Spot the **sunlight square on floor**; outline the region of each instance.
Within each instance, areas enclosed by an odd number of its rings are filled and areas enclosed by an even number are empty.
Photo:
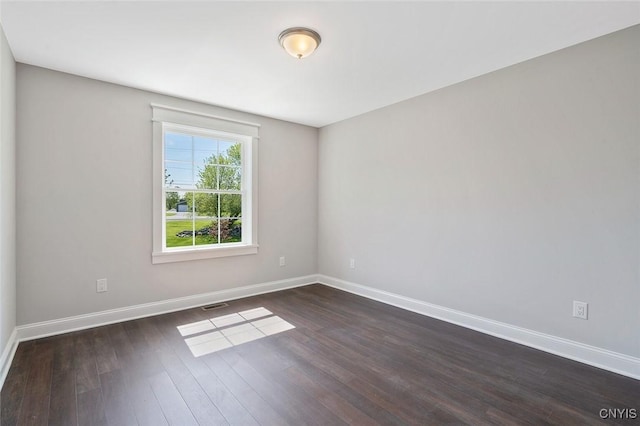
[[[239,345],[245,343],[262,338],[267,336],[263,332],[253,327],[252,329],[244,331],[240,333],[230,334],[232,335],[224,336],[234,345]]]
[[[182,336],[187,336],[192,334],[196,334],[201,332],[211,330],[215,328],[215,326],[210,320],[205,320],[194,323],[178,326],[178,330]]]
[[[193,355],[197,357],[208,354],[231,347],[234,345],[225,338],[211,340],[197,345],[190,346],[189,348]]]
[[[219,317],[211,319],[211,322],[218,328],[233,324],[240,323],[245,321],[245,319],[237,313],[226,315]]]
[[[194,357],[198,357],[236,346],[289,330],[296,327],[263,307],[257,308],[212,318],[207,320],[181,325],[176,328],[182,336],[193,336],[184,339]]]
[[[295,328],[293,325],[283,320],[279,321],[279,322],[259,328],[261,332],[268,336],[272,335],[289,330]]]
[[[222,333],[218,331],[214,331],[214,332],[203,334],[195,337],[184,339],[188,346],[196,345],[207,342],[213,340],[219,339],[223,337]]]

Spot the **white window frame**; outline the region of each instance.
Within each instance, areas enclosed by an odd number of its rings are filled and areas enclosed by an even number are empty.
[[[154,264],[253,254],[258,253],[258,220],[257,216],[258,208],[258,157],[259,124],[251,123],[158,104],[151,104],[152,110],[153,134],[153,240],[152,263]],[[165,209],[166,211],[164,184],[164,134],[165,130],[182,131],[193,134],[204,133],[211,135],[227,136],[242,143],[242,242],[174,248],[166,248]]]

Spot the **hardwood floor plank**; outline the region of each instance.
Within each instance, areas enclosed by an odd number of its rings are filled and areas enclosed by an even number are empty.
[[[156,426],[169,425],[164,415],[153,391],[149,383],[144,379],[130,379],[126,381],[129,392],[129,401],[134,411],[137,421],[140,426]]]
[[[189,377],[193,377],[188,369],[178,356],[172,351],[160,351],[158,353],[158,357],[164,369],[175,384],[188,378]]]
[[[138,425],[134,410],[130,402],[130,396],[121,370],[111,370],[100,375],[100,379],[105,413],[107,424],[115,426],[118,425]]]
[[[208,373],[198,376],[197,380],[208,396],[230,424],[249,425],[259,425],[249,412],[213,373],[210,370]]]
[[[441,424],[568,425],[634,424],[626,419],[599,419],[600,408],[640,408],[640,382],[579,363],[321,285],[313,285],[231,301],[223,308],[207,311],[197,308],[20,343],[0,395],[0,425],[46,424],[57,425],[250,425],[437,425]],[[199,356],[193,355],[185,340],[212,332],[216,325],[210,319],[261,307],[273,313],[262,318],[279,317],[296,327],[246,343],[229,339],[235,346]],[[201,326],[184,337],[177,327],[196,323]],[[240,319],[243,326],[252,329],[255,319]]]
[[[198,310],[190,310],[171,314],[171,319],[169,322],[169,317],[165,317],[159,321],[159,325],[158,329],[162,334],[165,341],[169,342],[175,355],[180,359],[191,375],[196,378],[201,376],[210,374],[210,370],[205,364],[202,359],[195,358],[185,343],[185,338],[191,336],[181,336],[176,326],[188,324],[203,320],[200,316],[202,311]],[[184,371],[180,374],[186,374]]]
[[[197,425],[196,421],[184,400],[167,373],[164,371],[148,379],[151,387],[169,424],[182,425],[182,426]]]
[[[259,370],[259,366],[255,367],[240,357],[232,348],[221,352],[221,357],[267,402],[282,416],[292,424],[306,423],[311,424],[331,424],[335,425],[344,424],[340,419],[316,401],[287,387],[285,383],[273,380],[273,377],[266,378]]]
[[[481,413],[481,407],[486,405],[493,406],[497,405],[523,420],[542,421],[544,414],[533,410],[527,410],[527,403],[515,393],[510,393],[507,398],[502,398],[494,392],[485,390],[484,388],[495,389],[495,379],[491,377],[483,377],[475,381],[455,373],[459,382],[452,386],[452,378],[439,369],[429,369],[429,383],[437,384],[437,386],[424,387],[424,377],[417,381],[416,377],[424,376],[423,369],[418,367],[419,360],[411,356],[406,352],[397,357],[395,347],[390,347],[383,344],[374,346],[371,339],[376,337],[362,333],[347,339],[344,333],[338,333],[334,330],[328,334],[336,341],[344,345],[348,345],[357,350],[357,354],[352,355],[353,359],[372,353],[368,358],[373,369],[380,375],[386,375],[391,383],[401,392],[416,396],[432,407],[438,406],[446,409],[451,413],[466,421],[475,422],[482,419],[470,417],[466,414],[469,407],[476,407],[475,411]],[[519,400],[516,408],[511,410],[514,400]],[[454,402],[464,400],[464,404]]]
[[[172,352],[167,352],[163,351],[159,357],[165,369],[183,398],[185,402],[200,425],[227,425],[227,421],[210,399],[194,377],[176,354]]]
[[[348,350],[330,339],[326,339],[319,333],[313,333],[310,339],[305,340],[303,353],[309,357],[316,356],[320,358],[326,372],[335,377],[353,389],[356,389],[376,404],[398,417],[411,424],[418,424],[428,415],[428,411],[432,406],[425,410],[425,402],[412,394],[399,388],[385,376],[375,371],[367,360],[356,352]]]
[[[107,425],[105,410],[101,389],[96,387],[95,389],[87,390],[77,395],[78,413],[78,426],[103,426]]]
[[[129,340],[129,337],[122,323],[115,324],[109,325],[105,327],[109,336],[109,340],[117,358],[122,358],[133,353],[134,353],[134,349]]]
[[[223,360],[216,354],[208,355],[204,360],[218,379],[245,408],[256,421],[261,425],[281,425],[286,424],[285,419],[281,416],[259,395]]]
[[[49,425],[58,425],[62,426],[77,425],[76,385],[76,379],[74,370],[69,371],[54,371],[52,383],[52,388],[56,392],[52,392],[49,410]]]
[[[145,337],[145,332],[141,327],[140,320],[135,320],[121,323],[127,335],[128,341],[132,348],[135,353],[141,353],[149,351],[153,351],[154,348],[150,345]]]
[[[0,425],[16,425],[21,412],[22,402],[24,398],[31,364],[31,358],[34,352],[35,342],[24,342],[19,344],[12,364],[6,377],[5,382],[0,393]]]
[[[145,341],[146,341],[149,347],[156,351],[161,350],[169,350],[170,346],[161,333],[156,325],[158,319],[154,317],[148,318],[143,318],[137,321],[140,332],[143,333]]]
[[[216,406],[210,399],[197,381],[193,376],[188,376],[179,382],[176,386],[190,410],[192,414],[197,421],[199,425],[228,425],[229,423]]]
[[[34,354],[31,360],[25,393],[21,408],[20,415],[17,422],[18,425],[44,425],[48,424],[49,408],[51,391],[54,345],[50,342],[37,343],[34,347]]]
[[[326,389],[315,382],[297,367],[290,367],[283,373],[289,383],[294,384],[300,387],[312,397],[316,399],[323,405],[347,424],[370,425],[375,425],[379,424],[378,422],[351,404],[346,400]]]
[[[75,344],[73,335],[69,334],[60,336],[60,339],[55,342],[53,363],[52,390],[49,409],[49,425],[71,426],[77,424],[76,383],[76,375],[74,367],[75,363]]]
[[[351,380],[354,376],[350,375],[348,376],[332,375],[327,371],[333,371],[331,367],[321,361],[321,357],[315,355],[311,352],[305,352],[304,348],[296,345],[295,341],[282,339],[282,343],[285,348],[295,360],[296,365],[311,379],[316,383],[322,386],[360,410],[378,421],[382,424],[405,424],[405,422],[368,398],[361,391],[366,389],[357,389],[350,387]],[[291,346],[297,346],[293,350]]]
[[[113,346],[110,340],[109,333],[106,328],[102,327],[103,328],[97,328],[93,334],[93,344],[96,357],[97,374],[99,375],[118,369],[119,367],[118,359]]]
[[[119,356],[119,362],[125,367],[122,369],[125,385],[129,393],[129,401],[134,411],[138,423],[142,426],[168,425],[168,424],[157,399],[147,379],[152,376],[160,373],[164,371],[162,365],[157,359],[155,353],[138,353],[132,352],[126,355]]]
[[[78,332],[75,336],[75,353],[74,362],[76,374],[76,392],[79,394],[100,388],[100,386],[93,342],[93,329]]]

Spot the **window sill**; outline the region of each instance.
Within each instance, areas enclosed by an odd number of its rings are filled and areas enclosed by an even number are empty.
[[[230,246],[217,248],[195,249],[180,250],[161,252],[152,252],[152,264],[157,264],[197,260],[224,257],[245,255],[256,254],[258,251],[258,245],[240,245],[236,246]]]

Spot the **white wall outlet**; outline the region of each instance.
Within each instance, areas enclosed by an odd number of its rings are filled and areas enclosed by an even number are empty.
[[[349,262],[349,265],[350,269],[355,269],[355,259],[353,258],[351,258]]]
[[[588,303],[584,302],[577,301],[573,301],[573,317],[579,318],[587,320],[588,318]]]
[[[107,292],[108,290],[107,278],[103,279],[98,279],[96,282],[96,292],[100,293],[101,292]]]
[[[286,260],[285,256],[281,256],[279,259],[279,265],[280,267],[284,267],[286,264]]]

